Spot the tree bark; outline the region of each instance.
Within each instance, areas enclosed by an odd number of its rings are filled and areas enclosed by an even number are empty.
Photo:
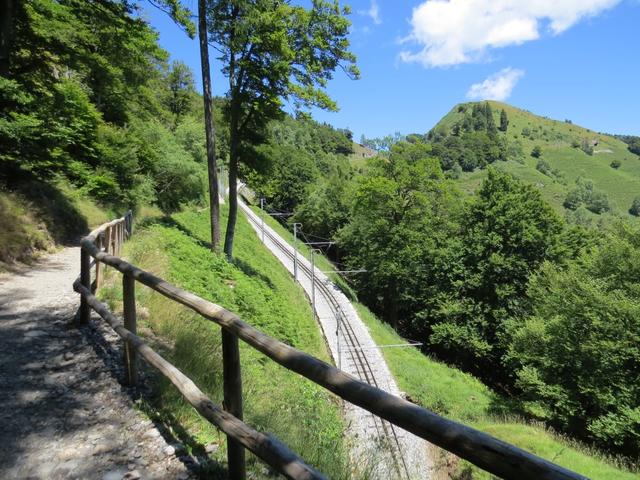
[[[203,93],[205,124],[208,176],[210,207],[211,241],[211,247],[212,251],[217,251],[220,243],[220,220],[219,193],[217,163],[215,153],[215,135],[213,111],[210,68],[209,63],[207,30],[206,19],[206,0],[198,0],[198,24],[203,86]]]
[[[237,133],[238,122],[237,113],[232,112],[230,122],[230,139],[229,172],[229,188],[228,202],[229,206],[227,226],[225,237],[224,251],[229,261],[233,260],[233,246],[238,207],[237,198],[238,161],[238,131]]]
[[[7,77],[8,79],[9,69],[9,59],[11,51],[13,32],[13,0],[0,0],[0,12],[3,12],[0,16],[0,76]]]

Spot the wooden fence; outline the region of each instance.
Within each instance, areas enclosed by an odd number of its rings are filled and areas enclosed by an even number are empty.
[[[518,480],[571,479],[587,479],[582,476],[479,431],[448,419],[361,381],[329,364],[262,333],[226,309],[138,268],[118,257],[122,243],[132,235],[132,217],[130,212],[123,217],[103,225],[90,233],[81,243],[81,273],[73,287],[81,296],[80,323],[88,322],[92,308],[125,340],[125,363],[128,383],[132,385],[137,381],[137,358],[138,354],[170,380],[197,411],[227,435],[229,478],[241,480],[246,477],[244,453],[247,449],[282,474],[293,479],[320,479],[325,477],[307,464],[286,446],[270,435],[259,432],[242,421],[242,386],[238,338],[274,361],[325,388],[340,397],[502,478]],[[143,342],[136,334],[136,313],[135,290],[136,281],[193,310],[222,328],[224,408],[215,404],[185,375]],[[101,264],[110,266],[123,274],[124,324],[95,297],[94,290],[100,284]],[[91,268],[95,265],[96,283],[91,285]]]

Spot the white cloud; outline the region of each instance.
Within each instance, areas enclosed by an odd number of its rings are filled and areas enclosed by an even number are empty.
[[[358,11],[359,14],[370,17],[374,24],[379,25],[382,23],[382,19],[381,19],[379,6],[376,0],[371,0],[370,6],[368,10],[362,10]]]
[[[420,62],[426,67],[448,66],[481,60],[490,49],[520,44],[538,39],[545,27],[553,34],[560,34],[584,18],[592,17],[618,4],[622,0],[426,0],[413,10],[411,21],[412,31],[401,43],[416,43],[419,49],[415,51],[405,50],[400,53],[400,58],[406,62]]]
[[[493,100],[504,101],[510,96],[513,89],[518,82],[524,75],[524,71],[508,67],[490,76],[481,83],[477,83],[472,85],[467,93],[468,99],[489,100]]]

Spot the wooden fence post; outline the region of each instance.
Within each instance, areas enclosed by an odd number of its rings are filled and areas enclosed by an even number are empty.
[[[123,222],[121,222],[117,224],[116,231],[116,251],[115,255],[119,257],[120,257],[121,248],[122,240],[122,230]]]
[[[239,345],[237,336],[223,329],[222,334],[223,366],[223,375],[224,409],[242,421],[243,416],[243,409],[242,386]],[[228,436],[227,437],[227,453],[229,473],[229,478],[236,480],[244,480],[246,476],[245,453],[244,447],[240,443]]]
[[[128,229],[128,235],[129,239],[132,235],[133,233],[133,220],[132,216],[133,214],[131,210],[130,209],[127,213],[127,217],[128,221],[127,225]]]
[[[99,288],[101,282],[102,270],[102,266],[98,259],[95,259],[95,291],[97,292]],[[96,239],[96,245],[99,251],[102,251],[103,241],[103,234],[101,233]]]
[[[80,278],[82,285],[90,291],[91,289],[91,256],[81,246],[81,269]],[[79,322],[82,324],[88,323],[90,316],[90,307],[84,296],[81,295],[80,312]]]
[[[135,334],[137,333],[136,320],[135,280],[134,277],[128,274],[123,274],[123,299],[124,321],[124,328]],[[134,347],[129,341],[125,341],[124,360],[126,375],[126,379],[127,385],[132,386],[137,385],[137,355]]]
[[[111,226],[106,229],[106,235],[107,239],[106,246],[106,253],[110,255],[114,254],[113,253],[113,236],[112,231],[113,233],[113,229]]]

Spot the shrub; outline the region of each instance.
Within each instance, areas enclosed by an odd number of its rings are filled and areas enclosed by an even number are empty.
[[[616,169],[620,168],[621,164],[621,161],[617,159],[611,162],[610,165],[612,168]]]
[[[640,344],[637,339],[640,328],[640,305],[637,300],[640,274],[640,229],[625,226],[612,233],[597,247],[584,253],[575,261],[564,267],[547,264],[532,281],[528,292],[534,306],[534,314],[523,322],[513,322],[512,327],[512,341],[508,356],[517,371],[517,385],[523,393],[521,398],[534,409],[544,412],[553,425],[565,431],[594,441],[607,448],[634,455],[640,450]]]
[[[592,181],[580,177],[576,182],[577,186],[569,192],[563,203],[564,207],[571,210],[575,210],[579,207],[583,205],[593,213],[600,214],[610,211],[610,207],[608,198],[606,194],[595,189]]]
[[[542,159],[541,159],[537,162],[536,169],[545,175],[549,176],[553,176],[553,172],[549,163]]]
[[[588,155],[593,155],[594,151],[594,150],[588,139],[583,139],[581,143],[581,149]]]
[[[536,145],[536,146],[532,149],[531,156],[535,158],[540,158],[542,155],[542,151],[541,147]]]
[[[586,200],[586,208],[596,214],[601,214],[610,211],[610,207],[608,198],[606,194],[602,192],[598,191],[592,191]]]
[[[629,214],[636,216],[640,216],[640,196],[636,197],[635,197],[629,210]]]
[[[564,207],[570,210],[575,210],[579,208],[583,202],[583,193],[581,189],[575,188],[568,193],[563,203]]]

